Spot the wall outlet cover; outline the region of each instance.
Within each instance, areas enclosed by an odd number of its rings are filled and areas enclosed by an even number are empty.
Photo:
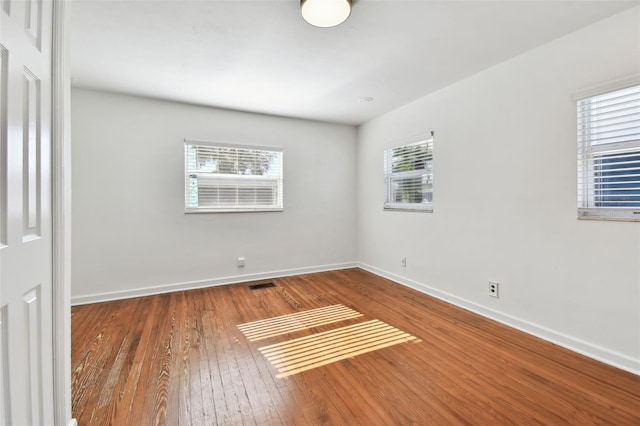
[[[489,281],[489,295],[496,298],[499,298],[499,284],[500,283],[496,282]]]

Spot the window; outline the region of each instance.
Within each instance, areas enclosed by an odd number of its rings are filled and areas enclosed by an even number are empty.
[[[283,153],[281,149],[273,148],[242,146],[202,142],[185,141],[185,213],[202,212],[278,211],[283,209]]]
[[[578,211],[580,217],[590,217],[624,219],[640,219],[640,85],[577,100],[578,124]]]
[[[384,158],[385,199],[383,208],[391,210],[409,210],[432,211],[433,193],[433,131],[429,136],[411,143],[385,150]]]

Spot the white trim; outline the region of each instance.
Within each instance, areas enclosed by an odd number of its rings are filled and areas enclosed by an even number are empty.
[[[640,74],[635,73],[633,74],[627,75],[620,78],[610,80],[606,82],[597,84],[583,88],[573,94],[572,97],[573,101],[577,101],[602,94],[608,92],[619,90],[639,84],[640,84]]]
[[[403,143],[383,150],[383,165],[384,185],[383,210],[396,211],[418,211],[433,212],[433,190],[434,172],[433,168],[434,142],[434,131],[431,131],[428,137],[419,139],[408,143]],[[397,179],[409,178],[413,179],[418,178],[423,179],[430,175],[431,179],[431,201],[419,203],[401,202],[390,201],[393,190],[392,191],[393,182]],[[393,151],[397,149],[424,144],[427,150],[424,154],[424,159],[431,162],[431,173],[428,168],[397,172],[393,170]],[[426,187],[422,187],[423,191],[427,189],[428,185],[423,182]],[[422,160],[422,155],[415,157]],[[413,140],[412,136],[406,140]],[[431,149],[429,156],[429,145]]]
[[[640,375],[640,359],[636,359],[558,332],[510,315],[499,312],[476,303],[436,289],[432,287],[386,271],[364,263],[360,262],[359,267],[367,271],[395,282],[439,299],[524,332],[586,356],[634,374]]]
[[[605,221],[628,222],[640,222],[640,218],[631,217],[615,216],[606,216],[605,213],[607,212],[600,212],[589,215],[585,214],[582,214],[579,208],[579,214],[577,218],[579,220]]]
[[[70,281],[70,214],[71,210],[70,195],[70,86],[69,41],[67,13],[67,0],[53,0],[52,51],[52,112],[51,119],[52,131],[51,135],[52,145],[52,262],[53,266],[52,283],[52,303],[53,357],[52,362],[53,374],[54,424],[61,425],[78,426],[72,418],[71,401],[71,340]]]
[[[231,209],[216,209],[210,208],[208,209],[204,208],[200,209],[190,208],[185,208],[184,214],[198,214],[221,213],[248,213],[271,212],[284,212],[284,207],[276,208],[260,208],[252,207],[241,209],[237,208]]]
[[[394,141],[388,141],[383,147],[384,150],[396,148],[403,146],[430,140],[434,138],[435,134],[435,131],[432,130],[424,132],[421,132],[408,136],[392,140]]]
[[[629,106],[640,99],[640,85],[634,84],[623,88],[609,90],[599,95],[590,96],[577,101],[576,110],[578,123],[577,130],[577,201],[579,218],[588,216],[600,220],[621,219],[625,221],[640,221],[640,209],[633,200],[636,193],[634,186],[631,181],[627,182],[626,172],[631,173],[639,163],[638,156],[640,146],[637,139],[630,135],[625,134],[628,126],[639,126],[640,120]],[[627,194],[621,191],[632,191]],[[625,122],[617,123],[621,119]]]
[[[146,287],[113,292],[91,294],[75,296],[70,299],[73,306],[117,300],[168,293],[178,291],[197,289],[267,279],[273,279],[281,277],[328,271],[353,268],[359,267],[356,261],[342,263],[290,269],[250,274],[230,276],[218,278]]]
[[[78,426],[77,420],[74,418],[69,421],[68,426]]]
[[[216,147],[238,148],[242,149],[253,150],[261,150],[275,152],[283,152],[285,148],[281,147],[266,146],[258,145],[246,144],[239,142],[218,142],[206,140],[202,140],[185,138],[183,143],[186,145],[202,145]]]
[[[221,148],[232,146],[227,144],[206,143],[184,139],[184,153],[185,213],[210,213],[284,211],[284,151],[271,148],[256,148],[245,145],[238,145],[233,148],[238,156],[246,159],[255,158],[256,153],[271,153],[275,158],[269,158],[268,173],[263,175],[244,175],[239,170],[234,173],[214,172],[201,171],[198,162],[200,147],[206,152],[210,151],[207,155],[218,155]],[[229,190],[234,200],[226,205],[221,205],[222,201],[218,193],[224,187]],[[254,199],[241,200],[241,192],[242,188],[252,190]],[[201,190],[207,202],[200,199]],[[271,170],[273,166],[277,166],[275,170]],[[266,191],[258,193],[258,189]],[[250,201],[254,204],[244,204]],[[276,173],[275,177],[271,172]]]
[[[384,206],[383,209],[385,211],[393,211],[412,212],[433,213],[434,211],[432,206],[430,205],[427,207],[422,208],[415,206],[417,207],[394,207],[394,206],[399,203],[392,203],[394,204],[389,204],[389,206]],[[417,205],[414,203],[409,205],[414,206]]]

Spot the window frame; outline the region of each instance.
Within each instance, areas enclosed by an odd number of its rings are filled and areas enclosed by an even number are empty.
[[[242,213],[265,212],[278,212],[284,210],[284,148],[278,147],[222,142],[206,141],[190,139],[184,139],[184,176],[184,214],[216,213]],[[198,146],[219,149],[231,149],[245,151],[257,151],[276,154],[279,162],[279,172],[276,176],[246,174],[205,172],[189,169],[188,146]],[[236,203],[217,207],[208,206],[202,207],[194,207],[189,204],[191,195],[190,190],[193,183],[192,178],[195,174],[198,180],[208,180],[213,182],[208,186],[213,187],[217,184],[224,183],[228,185],[235,185]],[[274,188],[276,192],[274,196],[276,203],[272,205],[261,207],[256,204],[244,206],[238,202],[239,187],[245,181],[265,182],[254,186],[254,190],[258,188]],[[246,188],[253,188],[249,184]]]
[[[581,122],[582,115],[588,115],[587,108],[580,103],[599,96],[633,88],[640,87],[640,81],[627,79],[616,84],[609,84],[598,89],[582,93],[578,96],[574,97],[576,114],[577,168],[577,203],[578,219],[595,220],[628,221],[640,222],[640,206],[623,207],[615,206],[597,206],[598,203],[606,203],[602,200],[609,194],[601,191],[599,196],[595,188],[596,182],[601,185],[607,183],[602,180],[607,179],[606,172],[602,162],[607,156],[626,155],[625,151],[629,151],[631,158],[640,155],[640,139],[636,139],[607,143],[593,143],[599,139],[590,137],[593,128],[585,125]],[[619,182],[612,182],[608,184],[622,184]],[[630,195],[635,197],[635,192]],[[610,205],[615,202],[609,201]],[[631,121],[636,121],[633,117]]]
[[[434,132],[432,132],[417,135],[412,137],[397,141],[391,146],[385,149],[383,153],[383,175],[384,183],[383,206],[383,211],[399,211],[416,212],[433,213],[434,173],[433,167],[434,167],[433,157],[434,153]],[[423,177],[426,175],[430,181],[430,189],[428,189],[428,184],[423,184],[423,190],[427,188],[427,192],[431,192],[431,201],[419,203],[405,202],[395,202],[390,200],[392,193],[391,185],[393,185],[394,178],[412,178]],[[424,143],[427,147],[427,156],[430,166],[423,169],[414,169],[406,171],[397,172],[393,172],[391,161],[393,157],[393,151],[399,149]]]

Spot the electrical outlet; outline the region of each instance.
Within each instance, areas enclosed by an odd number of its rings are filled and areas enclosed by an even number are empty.
[[[499,284],[500,283],[496,282],[489,281],[489,295],[496,298],[499,298]]]
[[[245,265],[245,258],[243,257],[238,257],[237,260],[237,266],[240,267],[244,267]]]
[[[407,265],[407,260],[406,258],[402,258],[401,262],[401,266],[404,267],[408,266]]]

